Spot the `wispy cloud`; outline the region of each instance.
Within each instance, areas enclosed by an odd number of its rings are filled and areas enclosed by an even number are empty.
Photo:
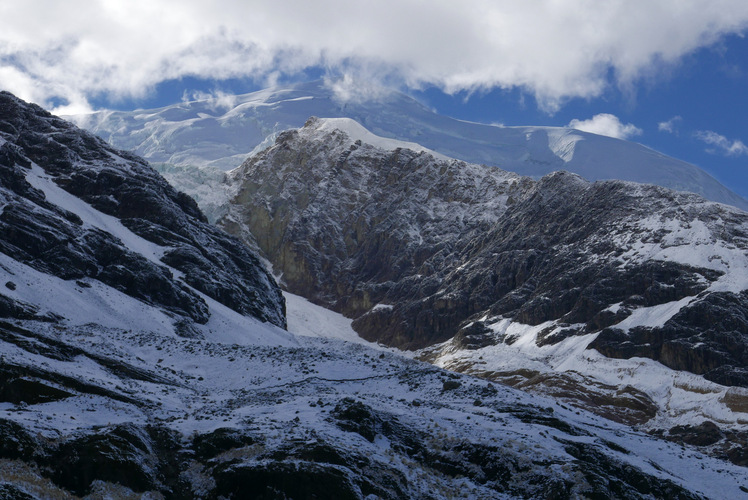
[[[713,154],[721,154],[727,156],[737,156],[748,155],[748,146],[740,140],[737,139],[731,140],[726,137],[715,132],[706,130],[708,131],[698,131],[694,134],[696,138],[713,147],[711,148],[707,148],[706,151]]]
[[[460,3],[449,0],[383,0],[375,2],[351,2],[347,0],[256,0],[251,2],[186,0],[29,0],[0,2],[0,86],[23,97],[50,106],[62,99],[83,109],[91,96],[114,98],[146,96],[159,82],[188,76],[216,80],[247,77],[270,83],[280,75],[293,75],[311,67],[325,68],[340,79],[344,96],[347,78],[365,82],[385,75],[387,82],[416,87],[435,85],[449,92],[519,87],[536,97],[543,109],[554,112],[567,98],[599,96],[610,85],[624,85],[677,60],[699,47],[714,43],[726,34],[742,32],[748,25],[748,3],[743,0],[636,0],[609,2],[590,0],[466,0]]]
[[[209,101],[211,108],[215,111],[221,109],[225,110],[233,107],[236,105],[237,97],[217,89],[210,92],[207,92],[199,90],[183,90],[182,102],[199,101]]]
[[[678,115],[673,117],[669,120],[658,123],[658,130],[664,132],[678,135],[678,130],[677,128],[680,122],[682,122],[682,117]]]
[[[568,127],[583,131],[620,139],[628,139],[634,136],[641,135],[643,130],[632,124],[624,124],[615,115],[604,113],[600,113],[587,120],[583,120],[573,119],[568,125]]]

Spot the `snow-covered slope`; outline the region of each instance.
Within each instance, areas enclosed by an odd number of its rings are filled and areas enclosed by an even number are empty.
[[[113,149],[101,140],[4,92],[0,97],[0,109],[4,123],[0,159],[4,163],[0,247],[6,255],[37,271],[65,280],[75,280],[92,289],[96,282],[167,312],[182,335],[195,334],[211,321],[214,305],[282,327],[286,326],[283,299],[274,281],[256,256],[243,245],[207,223],[193,201],[170,186],[141,159]],[[11,309],[23,285],[14,283],[3,296]],[[45,292],[44,296],[53,301],[55,296]]]
[[[748,463],[745,453],[748,368],[748,214],[740,210],[655,186],[613,181],[590,183],[571,173],[557,172],[536,181],[494,168],[435,158],[426,152],[380,149],[311,119],[304,128],[280,134],[274,146],[252,157],[229,175],[240,187],[221,226],[264,251],[287,290],[353,318],[352,326],[363,338],[402,348],[420,349],[419,356],[436,364],[564,398],[615,420],[644,425],[651,430],[699,434],[705,420],[718,428],[709,445],[740,463]]]
[[[136,152],[155,164],[179,165],[191,171],[194,167],[209,168],[211,178],[220,175],[215,169],[229,170],[239,165],[248,155],[272,144],[276,135],[283,130],[301,127],[310,116],[353,119],[377,136],[413,142],[430,149],[446,156],[474,163],[482,163],[537,178],[556,170],[575,172],[589,180],[617,179],[649,183],[700,194],[708,199],[748,209],[748,202],[728,189],[697,167],[661,154],[638,144],[570,129],[542,127],[499,127],[461,121],[438,115],[404,94],[392,93],[374,102],[341,102],[320,82],[310,82],[286,88],[273,88],[249,94],[176,104],[165,108],[127,112],[104,111],[70,118],[118,147]],[[165,166],[169,180],[197,198],[199,204],[217,215],[224,197],[216,199],[204,192],[190,191],[190,181],[182,184],[172,167]]]
[[[543,398],[469,376],[459,375],[382,350],[329,337],[348,338],[352,332],[346,320],[289,295],[291,334],[272,324],[285,321],[275,289],[263,269],[250,265],[259,259],[203,222],[199,212],[138,159],[114,149],[6,93],[0,95],[0,283],[5,282],[0,297],[0,496],[4,498],[479,498],[737,498],[748,486],[746,470]]]

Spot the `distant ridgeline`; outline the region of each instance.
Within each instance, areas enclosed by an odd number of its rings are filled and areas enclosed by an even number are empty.
[[[339,102],[322,81],[315,81],[282,88],[272,88],[250,94],[176,104],[158,109],[129,111],[106,111],[70,117],[80,125],[99,135],[117,147],[133,151],[151,162],[179,189],[193,196],[212,220],[223,214],[227,196],[222,192],[221,173],[239,166],[251,152],[270,146],[282,130],[301,127],[309,117],[351,118],[379,136],[413,142],[446,156],[473,163],[486,164],[535,178],[560,170],[577,173],[588,180],[615,179],[647,183],[700,194],[708,199],[748,210],[748,201],[728,189],[698,167],[662,154],[635,143],[565,128],[543,127],[501,127],[466,122],[439,115],[406,95],[395,92],[371,102]]]

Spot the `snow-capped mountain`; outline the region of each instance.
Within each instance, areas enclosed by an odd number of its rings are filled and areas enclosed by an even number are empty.
[[[353,328],[365,339],[407,349],[420,349],[417,355],[435,364],[558,397],[611,418],[693,442],[706,426],[715,432],[703,443],[738,463],[747,464],[748,348],[748,212],[706,200],[698,195],[621,181],[589,182],[570,172],[551,173],[537,181],[495,168],[446,159],[383,142],[377,148],[358,139],[359,127],[352,121],[310,119],[302,129],[281,133],[272,147],[255,155],[228,175],[239,189],[220,225],[259,249],[268,257],[285,288],[353,319]]]
[[[666,156],[638,144],[570,129],[547,127],[500,127],[466,122],[438,115],[408,96],[394,92],[368,102],[342,102],[321,82],[309,82],[285,88],[275,88],[238,96],[229,96],[183,103],[157,109],[128,112],[108,111],[72,117],[78,124],[101,136],[117,147],[133,151],[150,161],[175,185],[194,196],[212,220],[222,213],[222,205],[228,196],[221,182],[221,172],[235,168],[250,154],[271,145],[276,135],[286,129],[301,127],[310,116],[353,119],[378,136],[413,142],[447,156],[469,162],[497,166],[505,170],[537,178],[557,170],[574,172],[589,180],[616,179],[647,183],[700,194],[708,199],[748,209],[748,201],[729,190],[698,167]],[[194,181],[196,175],[201,177],[199,184]]]
[[[252,252],[206,223],[192,201],[169,186],[142,161],[6,93],[0,93],[0,279],[0,474],[0,496],[4,498],[484,498],[737,498],[748,486],[745,469],[655,438],[556,402],[473,377],[451,373],[382,349],[331,338],[351,338],[350,321],[289,295],[288,325],[297,335],[280,328],[287,322],[278,290]]]

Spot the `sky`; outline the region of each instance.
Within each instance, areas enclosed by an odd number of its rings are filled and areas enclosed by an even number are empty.
[[[748,198],[748,62],[748,0],[736,0],[357,0],[214,1],[178,0],[29,0],[0,2],[0,87],[61,115],[104,109],[136,109],[171,104],[201,93],[240,93],[322,77],[335,89],[347,89],[349,99],[377,99],[387,88],[404,91],[440,113],[466,120],[506,125],[543,125],[566,126],[635,141],[704,168],[731,189]]]

